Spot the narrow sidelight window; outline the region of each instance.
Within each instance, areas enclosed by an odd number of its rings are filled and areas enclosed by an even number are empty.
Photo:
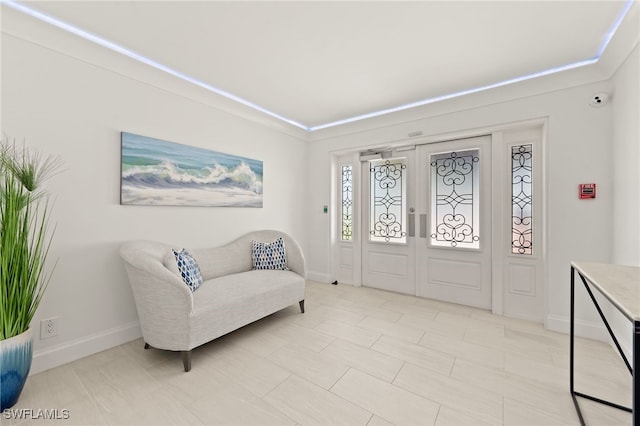
[[[533,255],[533,243],[532,210],[533,206],[532,185],[533,174],[532,171],[532,144],[512,146],[511,150],[512,166],[511,176],[512,180],[512,235],[511,242],[513,254]]]
[[[341,190],[342,194],[341,201],[341,237],[342,241],[352,241],[353,237],[353,170],[352,165],[343,165],[341,169]]]

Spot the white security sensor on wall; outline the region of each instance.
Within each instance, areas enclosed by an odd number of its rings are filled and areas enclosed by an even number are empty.
[[[609,94],[604,92],[600,92],[593,95],[591,98],[589,105],[593,107],[598,107],[603,106],[607,104],[609,100]]]

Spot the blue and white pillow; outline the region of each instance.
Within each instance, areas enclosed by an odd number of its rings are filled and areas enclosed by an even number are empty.
[[[175,257],[178,269],[178,272],[182,279],[189,288],[193,292],[199,288],[203,281],[199,267],[195,258],[184,248],[180,251],[172,250]]]
[[[288,270],[286,258],[286,252],[283,239],[280,237],[270,243],[252,241],[252,257],[253,269],[260,270]]]

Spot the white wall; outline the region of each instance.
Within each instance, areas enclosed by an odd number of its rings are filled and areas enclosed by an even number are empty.
[[[42,46],[12,35],[2,34],[2,132],[46,153],[61,157],[65,170],[50,181],[47,187],[56,198],[52,215],[57,227],[50,259],[59,261],[34,323],[39,335],[39,319],[60,316],[60,336],[35,342],[34,372],[116,345],[140,335],[132,294],[117,252],[120,242],[131,239],[153,239],[188,247],[220,245],[250,230],[262,228],[280,229],[290,233],[304,244],[305,236],[304,196],[307,188],[306,170],[307,144],[300,139],[238,117],[168,90],[59,52],[57,47]],[[264,161],[264,208],[212,208],[119,206],[120,166],[120,130],[257,159]]]
[[[312,210],[308,238],[315,243],[309,247],[309,269],[318,277],[326,276],[330,272],[329,257],[330,231],[328,215],[321,214],[321,205],[330,204],[330,157],[332,152],[378,145],[387,145],[396,141],[406,140],[409,132],[421,130],[425,136],[442,135],[501,124],[544,117],[548,117],[547,164],[548,189],[547,254],[548,265],[547,324],[554,330],[568,330],[569,306],[569,273],[571,260],[610,262],[611,258],[612,153],[610,143],[612,135],[611,120],[611,105],[595,108],[588,105],[592,94],[610,89],[608,81],[574,87],[534,96],[502,101],[510,97],[509,91],[522,88],[504,88],[491,92],[430,106],[423,109],[423,118],[396,124],[380,121],[372,123],[369,129],[363,129],[361,123],[350,133],[320,138],[312,143],[311,152],[309,203]],[[580,297],[578,331],[585,335],[604,338],[598,320],[585,298]],[[578,200],[578,183],[598,183],[598,197],[594,200]],[[491,104],[465,108],[463,102],[471,106],[480,98]]]
[[[613,160],[613,205],[611,218],[613,223],[612,262],[622,265],[640,266],[640,118],[640,92],[639,88],[640,62],[639,49],[638,45],[618,70],[612,79],[613,85],[612,105],[613,109],[613,136],[612,140]],[[614,331],[627,355],[630,357],[632,344],[632,329],[631,322],[618,312],[614,307],[610,306],[607,313]]]
[[[639,88],[640,64],[639,48],[638,45],[613,77],[613,137],[611,142],[613,153],[613,208],[612,212],[613,232],[613,262],[618,264],[640,266],[640,126],[639,122],[640,112],[640,92]]]

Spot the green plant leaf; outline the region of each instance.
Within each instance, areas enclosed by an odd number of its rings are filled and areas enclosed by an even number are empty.
[[[53,268],[46,271],[45,267],[54,232],[49,232],[49,210],[47,193],[41,188],[41,184],[56,172],[61,162],[53,157],[43,157],[37,152],[24,147],[17,149],[16,145],[3,136],[0,149],[0,340],[10,338],[27,330],[49,282]]]

